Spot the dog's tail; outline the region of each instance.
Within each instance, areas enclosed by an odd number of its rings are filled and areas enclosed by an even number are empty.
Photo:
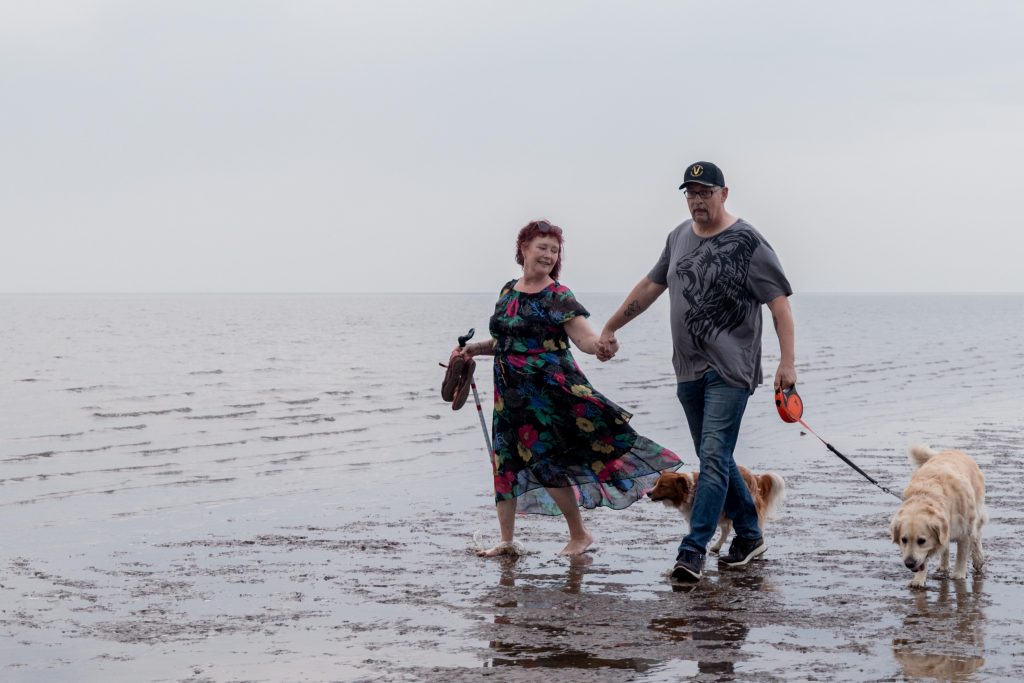
[[[923,444],[913,444],[910,449],[910,460],[916,467],[920,467],[933,457],[938,454],[938,452]]]
[[[775,518],[781,507],[782,502],[785,496],[785,483],[783,478],[778,474],[774,472],[767,472],[758,478],[758,485],[761,491],[761,495],[766,502],[763,515],[766,520],[771,520]]]

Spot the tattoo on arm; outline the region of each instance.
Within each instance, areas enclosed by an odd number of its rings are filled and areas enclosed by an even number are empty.
[[[624,317],[629,318],[634,317],[640,313],[640,305],[639,301],[635,299],[627,305],[624,311]]]

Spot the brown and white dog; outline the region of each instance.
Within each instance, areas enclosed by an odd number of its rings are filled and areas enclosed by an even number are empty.
[[[961,451],[947,450],[939,453],[922,444],[911,447],[910,458],[917,468],[904,492],[902,505],[891,521],[892,541],[900,546],[904,565],[915,573],[910,586],[923,587],[927,577],[927,563],[934,555],[941,555],[940,570],[948,572],[950,543],[956,541],[958,548],[952,579],[966,579],[968,553],[975,572],[980,572],[984,563],[981,531],[988,518],[985,502],[984,477],[974,460]]]
[[[689,524],[699,476],[698,472],[683,473],[677,472],[663,472],[653,488],[647,495],[653,502],[661,501],[667,506],[678,509]],[[740,464],[739,469],[754,502],[757,512],[759,524],[763,528],[765,523],[773,518],[784,497],[785,486],[783,478],[776,473],[754,474]],[[723,513],[719,521],[720,534],[717,540],[708,550],[713,553],[718,553],[732,529],[732,521]]]

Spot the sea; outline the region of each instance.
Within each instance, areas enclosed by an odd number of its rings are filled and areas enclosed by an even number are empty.
[[[458,337],[475,328],[474,340],[486,338],[494,294],[0,295],[0,679],[12,680],[372,680],[415,658],[435,667],[493,666],[464,607],[474,598],[474,534],[495,535],[486,443],[472,395],[460,412],[439,398],[443,367]],[[910,443],[975,449],[981,462],[1008,458],[1019,471],[1024,440],[1024,294],[799,294],[794,297],[798,382],[807,428],[779,420],[768,386],[751,396],[736,454],[741,463],[790,475],[795,489],[810,470],[827,473],[814,495],[841,501],[853,494],[888,516],[897,504],[834,456],[827,441],[886,486],[901,491],[910,474],[905,454]],[[693,470],[697,466],[675,392],[665,298],[620,332],[621,351],[607,364],[577,351],[576,359],[596,388],[633,413],[636,431],[678,452]],[[417,562],[417,542],[430,546],[432,571],[461,575],[460,614],[450,617],[415,591],[450,592],[450,580],[423,578],[406,604],[379,598],[390,590],[386,572]],[[622,293],[577,293],[596,330],[621,302]],[[1008,500],[988,529],[993,535],[1019,533],[1020,496]],[[475,381],[488,424],[492,390],[490,358],[479,358]],[[779,359],[778,344],[765,308],[764,365],[768,383]],[[647,584],[671,561],[673,531],[634,595],[649,598]],[[547,520],[534,544],[542,555],[562,542],[560,522]],[[435,629],[433,640],[407,634],[424,624]],[[895,551],[883,550],[902,583]],[[359,561],[359,544],[378,559]],[[314,578],[336,592],[316,593]]]

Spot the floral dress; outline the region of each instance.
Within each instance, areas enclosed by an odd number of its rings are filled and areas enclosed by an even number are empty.
[[[490,322],[490,333],[495,340],[493,436],[493,464],[496,501],[518,498],[518,512],[556,515],[561,513],[544,488],[573,487],[580,507],[623,509],[647,494],[663,470],[679,468],[679,456],[635,432],[627,423],[633,415],[594,390],[572,357],[564,324],[577,315],[590,316],[568,288],[556,282],[536,294],[515,291],[515,279],[503,287]]]

